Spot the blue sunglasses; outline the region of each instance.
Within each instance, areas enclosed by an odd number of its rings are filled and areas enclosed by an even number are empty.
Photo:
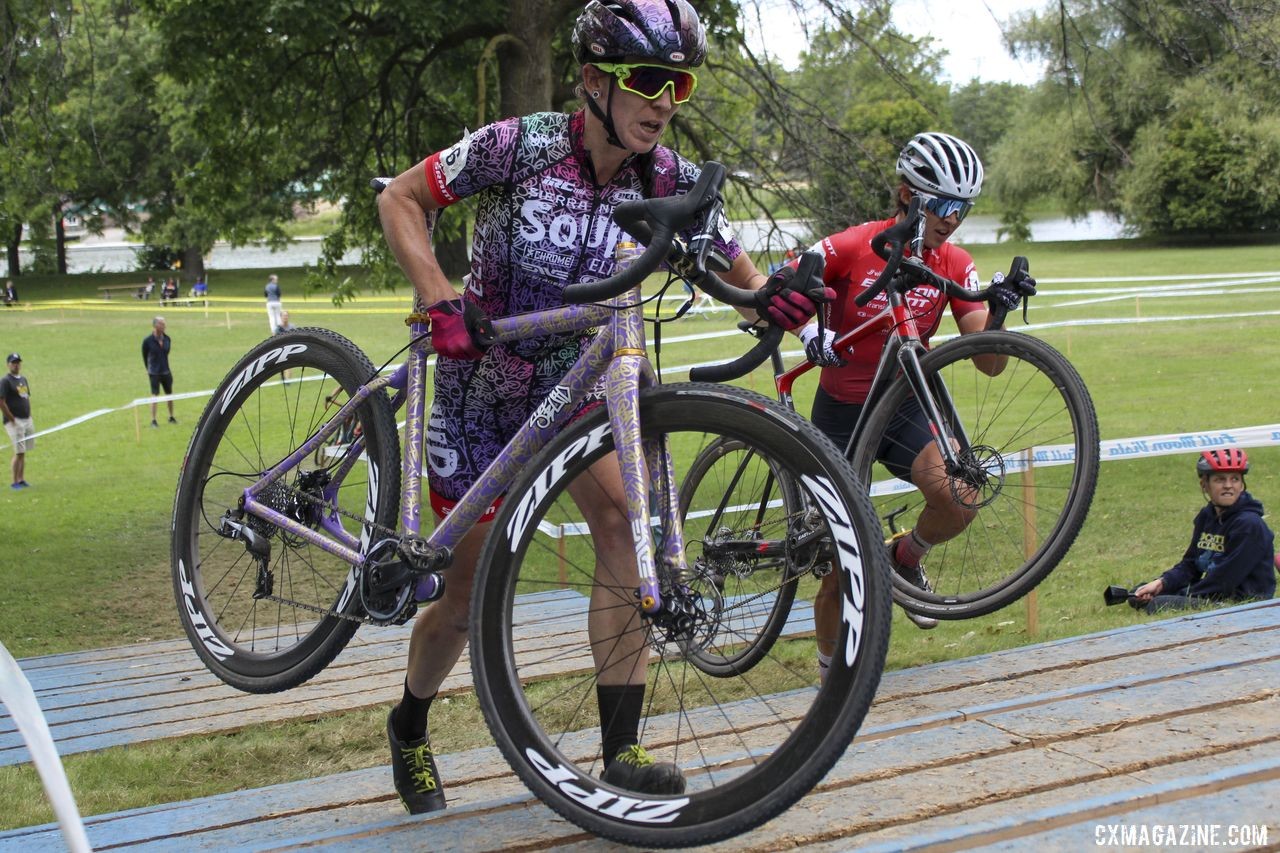
[[[939,218],[944,219],[954,214],[957,218],[957,222],[963,222],[974,206],[973,201],[944,196],[937,196],[917,191],[914,193],[925,200],[925,209]]]

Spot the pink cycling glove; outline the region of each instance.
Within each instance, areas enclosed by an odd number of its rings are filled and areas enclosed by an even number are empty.
[[[765,285],[757,294],[757,300],[772,322],[786,330],[791,331],[805,324],[817,312],[817,306],[811,298],[801,291],[790,289],[789,285],[796,273],[796,267],[785,265],[770,276]],[[835,291],[823,285],[819,278],[810,283],[814,289],[821,288],[821,302],[828,302],[834,299]]]
[[[437,354],[445,357],[463,360],[477,360],[483,357],[484,352],[477,339],[476,331],[489,321],[478,307],[461,299],[439,301],[426,309],[431,321],[431,343]]]

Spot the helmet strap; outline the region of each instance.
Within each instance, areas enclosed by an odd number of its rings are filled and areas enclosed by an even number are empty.
[[[586,102],[587,108],[601,121],[606,133],[608,144],[615,147],[625,149],[625,147],[617,137],[616,130],[611,115],[612,98],[615,81],[612,75],[610,75],[609,92],[604,111],[596,102],[598,91],[593,91],[591,99]]]

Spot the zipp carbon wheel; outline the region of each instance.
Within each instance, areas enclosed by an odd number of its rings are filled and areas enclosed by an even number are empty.
[[[175,501],[172,548],[173,583],[181,621],[192,644],[210,670],[226,683],[248,692],[273,692],[296,686],[318,673],[342,650],[360,623],[324,613],[331,611],[357,616],[363,613],[352,565],[274,524],[238,511],[245,490],[299,449],[337,410],[325,405],[326,396],[340,395],[342,403],[375,374],[373,366],[354,344],[328,329],[301,329],[269,338],[244,356],[217,389],[204,412],[187,451]],[[336,450],[318,461],[311,453],[258,497],[264,505],[359,550],[374,530],[366,522],[394,530],[397,521],[400,471],[397,433],[386,393],[375,393],[355,410],[365,450],[351,465]],[[270,551],[263,559],[249,551],[243,538],[230,536],[226,519],[243,526]]]
[[[778,636],[750,667],[736,674],[709,675],[698,658],[712,648],[725,659],[744,641],[716,619],[715,598],[722,594],[686,559],[658,569],[666,607],[656,615],[641,614],[632,545],[620,549],[608,535],[597,541],[567,490],[581,477],[595,477],[615,462],[613,438],[603,407],[575,421],[538,455],[508,492],[479,561],[472,605],[471,651],[481,705],[495,740],[520,777],[543,802],[593,834],[644,847],[680,847],[731,837],[771,819],[810,790],[841,755],[862,722],[878,684],[887,648],[890,604],[887,559],[864,492],[832,445],[803,418],[752,392],[728,386],[673,383],[640,394],[640,424],[650,462],[651,535],[657,555],[678,531],[677,488],[701,450],[719,441],[736,442],[791,478],[801,499],[817,506],[841,598],[837,651],[829,676],[820,684],[809,602],[796,599]],[[636,793],[604,782],[597,689],[604,675],[638,671],[645,685],[639,725],[639,742],[656,761],[677,764],[688,782],[683,794]],[[513,632],[512,608],[530,595],[545,596],[544,619]],[[671,482],[655,459],[670,454]]]

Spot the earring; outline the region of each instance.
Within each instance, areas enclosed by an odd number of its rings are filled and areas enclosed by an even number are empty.
[[[593,90],[590,94],[593,99],[599,99],[601,92],[598,90]]]

